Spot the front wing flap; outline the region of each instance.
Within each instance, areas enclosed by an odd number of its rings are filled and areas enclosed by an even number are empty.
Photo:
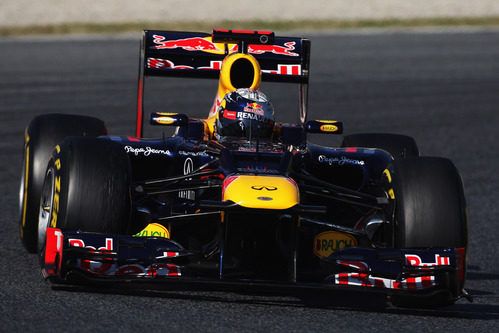
[[[55,228],[47,228],[46,247],[41,259],[42,271],[45,278],[53,282],[70,281],[72,274],[85,277],[92,281],[119,280],[129,280],[176,282],[198,280],[202,283],[209,283],[225,285],[247,283],[254,285],[260,281],[244,280],[227,280],[216,277],[200,278],[191,274],[183,265],[188,257],[195,255],[174,241],[164,238],[107,235],[63,230]],[[430,249],[424,250],[396,249],[345,248],[322,260],[325,272],[323,281],[312,282],[294,282],[282,281],[270,282],[285,287],[306,287],[336,289],[355,289],[374,292],[381,292],[390,295],[396,294],[427,295],[442,291],[451,292],[455,298],[461,297],[462,284],[460,283],[464,268],[464,254],[454,249]],[[261,284],[266,286],[270,281]]]
[[[182,276],[181,267],[172,261],[192,254],[181,247],[179,244],[166,238],[107,235],[92,233],[85,233],[77,231],[68,231],[55,228],[47,228],[47,234],[45,250],[41,257],[42,273],[45,278],[56,280],[65,280],[71,271],[78,271],[98,277],[110,277],[131,279],[136,278],[162,276]]]

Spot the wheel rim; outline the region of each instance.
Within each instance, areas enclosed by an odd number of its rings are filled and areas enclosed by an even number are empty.
[[[42,189],[40,204],[38,224],[38,250],[41,251],[45,242],[46,234],[46,230],[50,222],[50,218],[52,214],[53,201],[54,197],[54,182],[55,178],[53,168],[48,168],[44,183]]]

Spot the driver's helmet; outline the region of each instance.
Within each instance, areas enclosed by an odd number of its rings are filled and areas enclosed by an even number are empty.
[[[219,108],[218,116],[215,126],[215,135],[218,140],[224,137],[230,137],[245,138],[249,140],[256,139],[266,139],[271,138],[275,121],[273,115],[274,113],[272,104],[268,100],[267,96],[258,90],[242,88],[231,92],[225,95]]]

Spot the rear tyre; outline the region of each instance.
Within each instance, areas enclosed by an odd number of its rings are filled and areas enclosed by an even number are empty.
[[[467,249],[467,218],[464,194],[461,178],[454,164],[448,159],[432,157],[398,159],[394,160],[394,185],[396,205],[395,247],[400,248],[428,248],[432,247],[449,248],[463,248],[465,254]],[[441,306],[453,303],[457,293],[465,286],[462,280],[459,286],[454,283],[450,283],[448,292],[431,299],[421,299],[409,297],[395,297],[392,301],[395,305],[408,306]]]
[[[20,229],[20,237],[24,246],[29,252],[34,253],[37,251],[38,220],[40,203],[40,197],[45,176],[46,168],[54,146],[68,136],[84,136],[95,137],[108,134],[106,128],[103,122],[97,118],[75,115],[53,114],[39,115],[31,121],[25,132],[25,139],[23,157],[23,168],[19,193],[20,211],[19,225]]]
[[[38,232],[38,244],[39,250],[43,249],[47,226],[71,230],[80,230],[86,232],[93,232],[113,234],[122,234],[128,231],[131,218],[131,198],[130,194],[131,172],[130,162],[121,145],[105,139],[82,137],[69,137],[56,147],[49,161],[41,196]]]
[[[355,134],[344,136],[341,147],[354,147],[375,148],[382,149],[390,153],[395,158],[415,157],[419,156],[419,150],[414,138],[405,135],[381,133],[361,133],[359,134]]]

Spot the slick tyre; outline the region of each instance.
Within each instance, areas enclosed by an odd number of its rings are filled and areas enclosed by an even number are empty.
[[[121,145],[106,139],[83,137],[68,137],[61,144],[56,146],[49,161],[41,194],[39,221],[38,230],[39,250],[43,250],[47,226],[70,230],[114,234],[122,234],[128,231],[131,215],[131,199],[130,195],[131,169],[129,160]]]
[[[382,133],[361,133],[359,134],[355,134],[344,136],[341,147],[354,147],[375,148],[382,149],[390,153],[395,159],[409,157],[415,157],[419,156],[419,150],[415,140],[411,137],[405,135]]]
[[[394,186],[396,206],[395,248],[428,248],[432,247],[447,248],[462,248],[466,254],[467,244],[467,219],[465,199],[461,178],[454,164],[449,159],[431,157],[398,159],[394,160]],[[464,280],[459,286],[451,282],[449,286],[449,292],[441,294],[429,299],[421,299],[409,297],[397,297],[392,300],[394,304],[404,306],[442,306],[454,302],[457,292],[463,288]]]
[[[39,115],[33,119],[25,131],[25,140],[24,144],[22,172],[19,195],[20,211],[19,223],[20,231],[20,238],[24,246],[29,252],[34,253],[37,251],[38,219],[39,214],[40,198],[43,183],[48,162],[54,146],[68,136],[84,136],[95,137],[108,134],[104,124],[101,120],[91,117],[74,115],[54,114]]]

